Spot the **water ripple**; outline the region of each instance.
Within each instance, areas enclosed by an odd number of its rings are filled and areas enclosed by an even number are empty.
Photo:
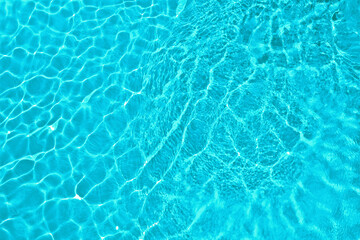
[[[360,150],[360,70],[359,1],[267,0],[246,1],[232,0],[140,0],[134,1],[112,0],[50,0],[10,1],[0,1],[0,239],[275,239],[360,239],[359,205],[360,201],[359,166]]]

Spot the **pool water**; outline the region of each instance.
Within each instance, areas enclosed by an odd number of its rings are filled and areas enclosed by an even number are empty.
[[[0,0],[0,240],[137,239],[217,239],[221,240],[240,239],[360,239],[360,0],[81,0]]]

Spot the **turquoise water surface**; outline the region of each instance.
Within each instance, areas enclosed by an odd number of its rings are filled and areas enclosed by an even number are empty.
[[[217,239],[221,240],[254,239],[332,239],[337,240],[360,239],[360,0],[50,0],[0,0],[0,239],[59,240],[108,240]]]

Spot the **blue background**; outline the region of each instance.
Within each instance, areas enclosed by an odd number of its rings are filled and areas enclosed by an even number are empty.
[[[354,0],[253,0],[84,0],[22,1],[1,0],[0,5],[0,239],[57,239],[267,239],[360,239],[360,0]]]

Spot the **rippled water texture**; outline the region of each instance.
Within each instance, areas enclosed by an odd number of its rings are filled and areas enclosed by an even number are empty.
[[[154,240],[207,239],[302,239],[360,239],[360,0],[64,0],[0,0],[0,239],[58,240],[143,239]]]

